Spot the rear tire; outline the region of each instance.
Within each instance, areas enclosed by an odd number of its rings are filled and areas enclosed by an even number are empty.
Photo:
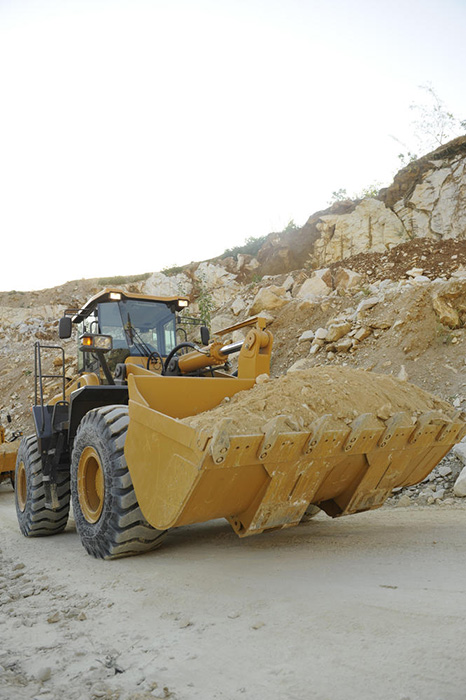
[[[42,462],[38,449],[36,435],[22,438],[18,452],[14,480],[16,509],[19,526],[22,534],[27,537],[56,535],[65,529],[68,520],[70,497],[70,484],[69,473],[61,472],[57,489],[59,507],[56,511],[46,507],[45,502],[45,491],[43,483]]]
[[[157,530],[148,523],[140,510],[123,451],[129,422],[128,406],[112,405],[90,410],[79,424],[74,443],[71,470],[71,486],[73,509],[76,526],[83,545],[88,553],[98,558],[111,559],[143,553],[157,548],[163,541],[166,531]]]

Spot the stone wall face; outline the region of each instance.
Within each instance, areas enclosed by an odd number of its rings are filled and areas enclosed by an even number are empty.
[[[421,182],[416,185],[411,195],[396,202],[393,206],[393,210],[402,222],[410,237],[429,236],[437,239],[452,238],[465,238],[466,234],[466,160],[462,158],[457,158],[452,161],[432,161],[432,167],[424,176]]]
[[[409,236],[400,218],[380,201],[372,198],[362,200],[351,213],[342,215],[327,215],[321,216],[317,228],[320,233],[320,238],[315,241],[313,253],[313,263],[315,267],[322,267],[332,262],[338,261],[359,253],[368,251],[383,252],[393,246],[408,240]]]

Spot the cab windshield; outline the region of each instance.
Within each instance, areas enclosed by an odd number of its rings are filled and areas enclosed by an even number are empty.
[[[176,345],[176,322],[175,313],[163,302],[128,299],[117,302],[106,302],[98,304],[98,319],[99,333],[111,335],[113,339],[113,350],[107,354],[107,360],[110,366],[117,362],[122,362],[128,355],[137,356],[148,356],[151,352],[156,351],[165,358]]]

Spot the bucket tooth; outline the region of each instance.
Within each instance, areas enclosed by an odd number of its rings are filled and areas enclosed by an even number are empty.
[[[406,447],[412,457],[405,473],[396,485],[400,487],[409,486],[423,481],[436,465],[449,451],[453,445],[460,440],[465,431],[464,422],[457,422],[458,416],[454,416],[452,421],[447,421],[434,410],[421,415],[418,419],[411,435],[408,440]]]
[[[288,460],[296,450],[297,445],[301,446],[307,434],[299,431],[297,423],[289,416],[283,415],[279,415],[268,421],[263,427],[264,437],[257,452],[258,459],[262,462],[267,461],[267,463],[274,462],[288,461]],[[266,470],[269,471],[268,465]]]
[[[308,438],[304,446],[304,453],[311,456],[314,459],[321,456],[339,453],[344,442],[350,432],[350,428],[344,423],[335,418],[330,414],[326,414],[312,422],[309,438]]]
[[[453,417],[451,422],[445,424],[440,430],[435,439],[437,443],[438,442],[442,443],[453,444],[459,441],[464,434],[465,433],[460,431],[463,431],[464,427],[463,423],[458,421],[457,417]]]
[[[223,463],[230,448],[230,441],[231,427],[232,423],[231,419],[224,419],[218,423],[218,424],[213,432],[212,439],[210,445],[210,453],[215,464],[219,465]]]
[[[380,423],[372,413],[362,414],[351,423],[351,431],[346,441],[343,449],[345,453],[364,453],[371,449],[380,437],[382,430],[380,427]]]
[[[409,444],[416,444],[426,437],[432,438],[439,433],[440,429],[446,425],[447,421],[441,417],[441,415],[436,411],[430,411],[423,414],[417,419],[415,427],[409,438]]]
[[[367,469],[357,485],[338,498],[337,501],[342,510],[342,515],[358,512],[380,507],[396,486],[401,476],[409,465],[411,458],[409,452],[383,450],[379,449],[366,455]]]
[[[401,444],[406,443],[412,434],[414,425],[413,419],[405,412],[397,412],[393,417],[386,421],[386,430],[382,435],[378,443],[378,448],[386,448],[388,445],[390,450],[396,447],[396,443]]]

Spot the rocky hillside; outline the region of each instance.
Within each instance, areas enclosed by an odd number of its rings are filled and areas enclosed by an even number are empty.
[[[314,213],[300,230],[282,234],[271,234],[257,255],[257,264],[253,262],[255,274],[277,274],[300,268],[308,264],[318,268],[369,250],[383,252],[401,243],[420,237],[429,237],[435,240],[455,239],[466,240],[466,200],[465,196],[466,180],[466,135],[454,140],[410,164],[398,173],[389,187],[380,191],[377,197],[354,201],[349,200],[336,203],[328,209]]]
[[[369,369],[406,379],[450,402],[459,409],[466,409],[466,203],[465,192],[466,136],[411,164],[397,175],[393,184],[375,199],[338,203],[328,210],[314,214],[302,229],[282,235],[271,234],[256,256],[244,255],[192,264],[176,274],[153,273],[146,279],[125,286],[133,291],[163,295],[186,294],[191,297],[190,316],[211,309],[211,325],[213,332],[258,313],[265,315],[275,338],[271,373],[277,376],[297,369],[323,365],[338,365]],[[37,340],[56,345],[58,320],[64,308],[78,306],[102,287],[98,280],[80,280],[56,288],[28,293],[0,292],[0,422],[6,426],[7,414],[13,418],[8,430],[31,431],[30,408],[34,400],[33,373],[33,344]],[[77,366],[75,341],[65,342],[65,375],[72,376]],[[46,374],[61,373],[61,361],[56,351],[50,351],[45,361]],[[45,389],[53,394],[58,381],[48,378]],[[241,340],[244,332],[235,331],[232,340]]]

